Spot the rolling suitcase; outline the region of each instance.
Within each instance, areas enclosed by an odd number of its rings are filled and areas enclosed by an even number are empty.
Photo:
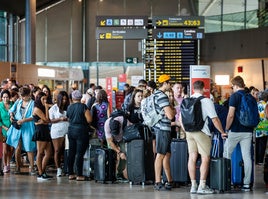
[[[94,178],[96,182],[101,182],[103,183],[108,182],[112,182],[116,181],[116,153],[113,149],[97,148],[95,152],[94,174]]]
[[[144,185],[146,183],[153,183],[154,179],[154,155],[152,150],[152,146],[151,142],[149,142],[142,140],[131,140],[133,141],[127,143],[127,168],[128,178],[131,184],[140,184]]]
[[[231,157],[231,181],[234,187],[235,186],[241,186],[243,185],[244,171],[244,165],[242,157],[241,149],[240,144],[237,144],[237,145],[234,150]],[[254,172],[253,174],[254,168],[254,161],[252,161],[252,171],[251,180],[251,184],[253,184],[254,178]],[[255,157],[253,155],[253,145],[251,145],[251,158]]]
[[[94,168],[95,156],[95,152],[97,148],[101,148],[100,143],[98,139],[90,139],[89,142],[89,146],[87,150],[84,155],[83,168],[83,175],[89,177],[93,179],[94,177]]]
[[[212,158],[210,164],[210,188],[213,189],[219,190],[221,192],[227,191],[231,190],[231,160],[226,158]]]
[[[210,163],[210,188],[213,189],[217,190],[221,192],[227,191],[231,190],[231,160],[226,158],[223,158],[223,151],[219,149],[223,149],[223,143],[219,133],[216,133],[213,137],[212,143],[211,158],[212,156]]]
[[[174,182],[185,183],[189,182],[188,167],[188,149],[186,140],[178,139],[172,139],[171,146],[171,154],[170,163],[171,175],[173,179]]]

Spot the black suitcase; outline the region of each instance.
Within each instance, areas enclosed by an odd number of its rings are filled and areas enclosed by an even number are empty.
[[[128,178],[131,184],[140,184],[144,185],[146,183],[153,183],[154,179],[154,155],[152,150],[152,146],[151,142],[149,142],[142,140],[131,140],[133,141],[127,143],[127,168]]]
[[[212,158],[210,164],[210,188],[213,189],[218,190],[221,192],[227,191],[231,190],[231,161],[230,159],[222,158]]]
[[[171,154],[170,163],[171,175],[173,179],[174,182],[185,183],[189,182],[188,167],[188,149],[186,140],[178,139],[172,139],[171,146]]]
[[[116,181],[116,155],[115,151],[111,149],[102,148],[98,148],[95,150],[95,154],[94,173],[94,178],[96,182],[101,182],[103,183],[108,182],[112,182]]]

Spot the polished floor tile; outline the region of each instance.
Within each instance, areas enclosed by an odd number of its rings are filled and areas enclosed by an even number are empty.
[[[263,170],[262,166],[257,166],[255,170],[255,178],[254,191],[246,193],[239,191],[233,191],[226,193],[218,193],[210,195],[189,194],[190,186],[182,186],[179,188],[175,188],[170,191],[154,191],[152,185],[147,185],[143,186],[139,185],[131,185],[128,183],[121,183],[107,184],[97,183],[94,181],[86,181],[82,182],[74,181],[69,181],[67,176],[59,177],[57,179],[55,172],[49,174],[55,175],[52,180],[42,181],[37,180],[36,176],[31,176],[26,173],[23,175],[17,175],[10,173],[0,177],[0,199],[18,199],[16,198],[25,199],[75,199],[81,198],[100,199],[98,198],[107,199],[152,199],[174,199],[178,198],[187,199],[251,199],[255,198],[262,199],[268,199],[268,192],[263,181]]]

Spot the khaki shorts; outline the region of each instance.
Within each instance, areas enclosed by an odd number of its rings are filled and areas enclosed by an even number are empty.
[[[189,153],[196,152],[200,154],[201,155],[206,156],[210,156],[212,143],[211,142],[211,137],[210,137],[204,133],[200,131],[196,132],[186,132],[186,138],[188,146],[188,149]]]

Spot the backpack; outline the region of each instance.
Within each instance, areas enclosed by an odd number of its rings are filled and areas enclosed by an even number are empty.
[[[120,128],[121,126],[117,120],[114,120],[115,118],[119,116],[123,116],[124,120],[123,121],[123,128],[122,126],[123,130],[126,126],[127,124],[127,116],[125,112],[121,110],[116,110],[112,112],[110,116],[109,127],[114,130],[115,130],[116,127],[118,129],[116,129],[119,134],[120,130]]]
[[[260,121],[259,116],[258,108],[256,99],[251,95],[252,94],[246,93],[244,94],[238,91],[237,93],[239,93],[242,97],[241,96],[240,110],[238,114],[237,112],[238,119],[239,117],[239,121],[243,126],[250,127],[256,127]]]
[[[143,119],[144,120],[143,123],[149,127],[152,127],[163,117],[161,113],[159,113],[156,111],[154,99],[155,99],[155,94],[151,94],[151,95],[147,97],[141,101],[141,111]]]
[[[192,97],[183,99],[183,100],[180,107],[182,120],[183,125],[185,130],[189,132],[200,131],[203,127],[205,122],[203,119],[202,114],[201,99],[205,98],[203,97],[205,96],[201,96],[197,98]]]

